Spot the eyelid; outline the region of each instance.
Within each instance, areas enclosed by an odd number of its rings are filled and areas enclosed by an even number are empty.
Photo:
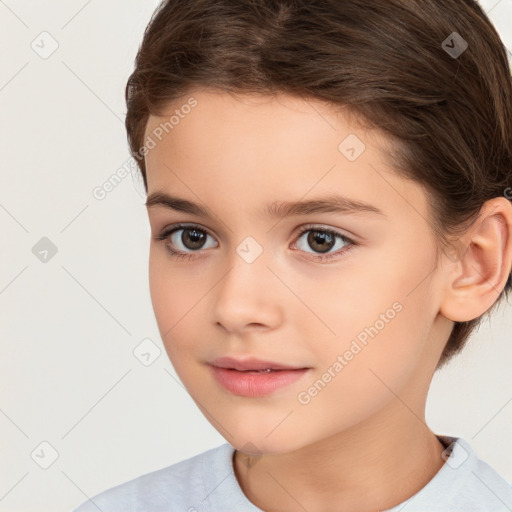
[[[342,234],[341,231],[343,230],[325,224],[319,223],[307,223],[298,227],[299,230],[315,229],[328,231],[332,231],[337,233]]]
[[[347,235],[336,228],[321,224],[310,223],[310,224],[301,225],[297,228],[297,232],[295,236],[301,236],[309,230],[315,230],[329,232],[333,234],[344,238],[355,243],[356,236],[351,234]],[[209,229],[194,223],[176,223],[160,230],[159,234],[155,235],[154,239],[163,239],[163,237],[167,237],[172,233],[180,229],[193,229],[195,228],[208,234],[213,238],[216,238],[210,231]]]
[[[298,233],[295,234],[293,246],[296,246],[297,241],[308,231],[320,231],[332,234],[334,236],[342,239],[347,245],[347,246],[333,253],[320,253],[308,252],[297,249],[293,249],[299,252],[304,252],[310,256],[305,258],[310,260],[319,262],[326,261],[332,258],[337,258],[354,248],[359,244],[352,235],[349,236],[335,228],[321,224],[310,223],[297,227]],[[196,229],[205,233],[216,241],[216,237],[207,228],[195,223],[177,223],[162,229],[153,239],[164,242],[176,231],[187,229]],[[194,254],[204,252],[204,248],[196,251],[183,251],[169,248],[166,244],[167,251],[175,257],[184,257],[195,258]]]
[[[334,228],[320,224],[307,224],[301,226],[299,229],[299,233],[295,236],[296,239],[293,245],[295,250],[302,253],[308,254],[310,256],[300,256],[308,260],[321,263],[325,263],[332,259],[337,260],[360,244],[351,236],[348,236]],[[338,239],[341,239],[345,245],[344,247],[334,252],[320,253],[305,251],[295,248],[297,246],[297,242],[301,239],[304,234],[311,231],[315,231],[328,233]]]
[[[310,231],[321,231],[331,233],[336,236],[341,237],[355,244],[358,238],[357,236],[352,234],[353,233],[346,234],[345,230],[343,230],[326,225],[313,223],[311,224],[306,224],[299,227],[297,236],[302,236],[305,232]]]
[[[209,229],[195,223],[175,223],[177,224],[172,224],[163,228],[159,232],[159,234],[155,235],[155,239],[161,239],[164,237],[168,237],[172,233],[181,229],[196,229],[204,232],[213,238],[216,237],[211,233]]]

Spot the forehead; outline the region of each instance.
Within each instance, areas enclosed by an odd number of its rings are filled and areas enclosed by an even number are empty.
[[[421,194],[417,199],[419,205],[423,200],[420,190],[411,191],[407,186],[414,187],[413,182],[406,183],[396,175],[390,161],[392,142],[382,132],[364,127],[348,109],[336,108],[324,101],[282,94],[271,96],[252,94],[232,94],[222,91],[196,89],[168,106],[161,116],[150,116],[144,137],[152,137],[156,144],[145,157],[148,177],[148,192],[171,190],[195,202],[213,192],[230,204],[247,207],[248,202],[260,203],[259,212],[270,200],[296,200],[307,195],[314,196],[336,192],[357,200],[372,199],[380,210],[386,211],[389,203],[404,202],[404,198],[411,194]],[[346,153],[347,144],[360,155],[355,154]],[[392,183],[390,178],[401,182]]]
[[[207,160],[209,169],[213,166],[220,168],[234,166],[249,168],[255,161],[260,173],[270,168],[275,172],[285,161],[296,169],[307,164],[315,165],[320,153],[334,162],[340,155],[339,145],[349,135],[358,144],[357,151],[377,148],[375,141],[381,134],[357,124],[349,111],[340,106],[333,106],[320,100],[283,94],[270,95],[231,93],[217,90],[196,88],[187,95],[167,105],[159,116],[151,115],[146,125],[145,138],[153,138],[155,147],[146,156],[146,163],[150,168],[159,161],[167,159],[167,163],[184,159],[200,163]]]
[[[161,110],[160,115],[150,115],[146,126],[145,135],[147,136],[156,129],[170,121],[171,128],[168,123],[165,133],[176,128],[183,121],[188,117],[207,119],[218,126],[222,124],[234,129],[240,124],[257,128],[261,126],[267,121],[273,123],[294,121],[301,124],[313,122],[314,117],[320,119],[334,130],[333,119],[338,124],[342,122],[356,124],[357,114],[347,106],[337,105],[315,98],[285,93],[265,94],[250,92],[236,93],[212,88],[195,86],[179,98],[165,105]],[[237,121],[237,126],[229,123],[233,121]]]

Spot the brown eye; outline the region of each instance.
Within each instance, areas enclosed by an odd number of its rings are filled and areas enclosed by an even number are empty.
[[[315,260],[324,261],[339,256],[343,253],[346,253],[358,244],[346,236],[331,229],[314,226],[306,226],[300,233],[295,244],[300,251],[311,254]],[[331,252],[333,249],[337,249],[337,251]]]
[[[187,229],[183,229],[178,231],[182,231],[181,237],[181,241],[186,248],[193,250],[197,250],[202,248],[206,240],[207,234],[195,228],[189,228]]]
[[[166,248],[170,254],[177,257],[182,256],[194,256],[195,252],[199,253],[201,250],[217,246],[213,237],[207,231],[196,226],[184,225],[176,225],[165,229],[156,239],[164,242]]]
[[[317,231],[311,230],[307,237],[307,242],[312,249],[318,252],[324,253],[329,251],[334,245],[335,241],[335,237],[330,233],[322,231]]]

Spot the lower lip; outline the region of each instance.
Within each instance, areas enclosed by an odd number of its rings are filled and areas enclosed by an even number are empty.
[[[301,378],[308,370],[307,368],[294,370],[278,370],[271,372],[252,373],[217,367],[211,365],[214,377],[224,388],[234,394],[242,396],[255,397],[263,396],[269,394],[278,389],[294,382]]]

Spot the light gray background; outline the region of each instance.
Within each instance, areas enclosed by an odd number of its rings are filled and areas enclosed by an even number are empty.
[[[28,512],[67,511],[104,489],[217,446],[225,441],[203,417],[176,377],[161,344],[150,301],[147,271],[149,232],[141,183],[128,176],[101,201],[91,193],[130,159],[124,128],[124,87],[144,30],[158,0],[73,0],[68,1],[0,0],[0,100],[1,104],[0,149],[2,167],[0,187],[0,306],[2,355],[1,359],[0,434],[2,441],[0,495],[0,512]],[[433,379],[426,417],[433,431],[466,438],[480,456],[512,481],[512,341],[512,305],[507,304],[473,336],[466,351]],[[512,48],[512,0],[483,1],[508,48]],[[147,367],[132,354],[137,345],[148,337],[162,353]],[[31,250],[45,236],[57,247],[57,253],[42,263]],[[53,43],[59,47],[47,57]]]

